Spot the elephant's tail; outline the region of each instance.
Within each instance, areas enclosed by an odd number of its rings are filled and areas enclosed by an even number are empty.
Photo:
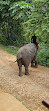
[[[8,61],[14,63],[18,61],[16,60],[14,61]]]

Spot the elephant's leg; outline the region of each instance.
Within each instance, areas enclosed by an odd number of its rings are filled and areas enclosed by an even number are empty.
[[[31,67],[33,67],[33,59],[31,62]]]
[[[37,54],[35,57],[35,66],[36,68],[38,64],[37,59]]]
[[[25,66],[25,75],[28,75],[29,74],[28,67],[29,66]]]
[[[19,72],[19,76],[22,76],[22,63],[20,59],[18,62]]]
[[[19,66],[19,76],[22,76],[22,66]]]

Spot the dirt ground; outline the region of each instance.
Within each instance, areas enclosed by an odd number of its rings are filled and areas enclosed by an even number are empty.
[[[8,93],[3,93],[5,92],[1,89],[3,88],[0,88],[0,111],[29,111],[23,104],[10,94]]]
[[[42,100],[45,99],[49,101],[49,68],[43,67],[45,66],[39,66],[38,64],[38,68],[31,68],[29,65],[29,74],[28,76],[24,74],[25,71],[23,66],[22,70],[23,76],[21,77],[18,76],[18,72],[19,72],[18,68],[17,63],[14,63],[14,62],[16,59],[16,57],[12,55],[7,53],[7,52],[2,50],[1,48],[0,50],[0,89],[1,87],[4,91],[5,92],[12,94],[14,96],[20,101],[29,109],[32,111],[48,111],[49,109],[45,107],[42,103]]]

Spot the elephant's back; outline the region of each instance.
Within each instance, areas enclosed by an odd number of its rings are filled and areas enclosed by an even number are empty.
[[[29,44],[28,44],[22,47],[18,50],[17,57],[18,59],[23,58],[24,60],[29,59],[33,56],[34,56],[36,52],[36,48],[35,44],[31,43]]]

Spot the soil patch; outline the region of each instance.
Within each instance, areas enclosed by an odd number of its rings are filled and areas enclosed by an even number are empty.
[[[24,66],[22,69],[23,76],[21,77],[18,76],[18,72],[19,72],[18,68],[17,63],[14,63],[14,62],[16,59],[16,57],[12,55],[7,53],[7,52],[2,50],[1,48],[0,50],[0,85],[2,89],[3,87],[4,92],[9,93],[16,97],[18,99],[29,109],[33,111],[48,111],[48,109],[43,105],[42,104],[42,100],[45,99],[49,101],[49,68],[43,66],[39,66],[38,64],[38,68],[31,68],[29,65],[29,73],[31,73],[27,76],[23,73],[25,72],[24,70]]]

